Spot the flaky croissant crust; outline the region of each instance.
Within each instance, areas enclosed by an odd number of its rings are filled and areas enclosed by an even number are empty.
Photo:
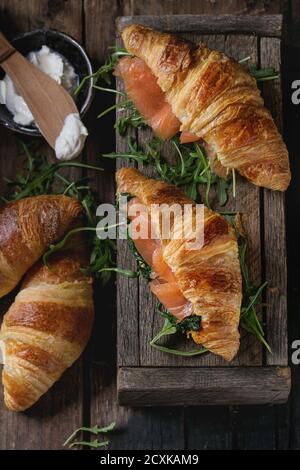
[[[202,42],[198,45],[169,34],[159,32],[138,24],[134,24],[125,28],[121,34],[127,51],[144,60],[157,78],[157,82],[163,91],[175,114],[182,124],[181,129],[191,132],[204,140],[218,157],[219,166],[228,169],[236,169],[244,176],[256,185],[283,191],[288,187],[290,180],[290,173],[287,149],[269,111],[265,108],[255,80],[244,67],[222,53],[208,49]]]
[[[14,302],[4,317],[0,333],[0,340],[4,361],[2,376],[4,391],[4,400],[7,407],[14,411],[22,411],[32,406],[53,384],[62,374],[80,356],[90,337],[94,314],[92,284],[92,279],[84,275],[80,269],[88,263],[85,255],[76,252],[65,252],[52,256],[48,267],[39,262],[30,270],[26,276],[21,289]]]
[[[83,209],[80,203],[75,199],[65,196],[60,196],[46,195],[26,198],[19,201],[6,204],[0,207],[0,297],[4,296],[15,287],[27,271],[42,255],[50,244],[58,240],[77,223],[83,213]]]
[[[204,213],[204,247],[198,250],[187,250],[185,240],[161,240],[164,261],[168,264],[175,276],[179,286],[186,299],[192,303],[194,313],[201,316],[201,329],[197,332],[192,332],[192,336],[195,342],[203,345],[216,354],[220,355],[227,360],[231,360],[237,353],[239,346],[239,334],[238,330],[242,295],[242,286],[237,241],[234,231],[225,219],[215,212],[205,208]],[[161,181],[147,178],[138,171],[132,168],[122,168],[117,173],[117,190],[119,194],[128,193],[136,197],[148,207],[152,204],[194,204],[179,188]],[[152,222],[157,225],[161,223],[159,218]]]

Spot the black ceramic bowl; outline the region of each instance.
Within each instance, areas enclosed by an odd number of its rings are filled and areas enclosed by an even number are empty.
[[[44,45],[64,56],[74,68],[75,72],[78,76],[80,82],[84,76],[92,74],[92,67],[89,59],[83,47],[74,39],[66,34],[56,30],[48,29],[40,29],[22,34],[11,41],[15,48],[25,56],[27,56],[29,52],[38,50]],[[33,136],[41,136],[39,130],[34,126],[23,126],[14,122],[12,114],[8,110],[5,105],[0,105],[0,121],[2,125],[17,132]],[[81,116],[85,114],[91,103],[93,97],[92,78],[85,82],[85,83],[79,94],[76,97],[76,104]],[[0,68],[0,79],[3,79],[5,73]]]

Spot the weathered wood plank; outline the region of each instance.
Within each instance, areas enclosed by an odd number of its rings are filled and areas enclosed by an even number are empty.
[[[55,386],[30,410],[20,415],[6,410],[2,400],[3,392],[1,384],[0,389],[1,402],[0,407],[0,419],[2,432],[0,434],[0,449],[60,449],[67,436],[78,426],[82,424],[84,411],[83,402],[83,361],[79,360],[71,369],[67,371]],[[42,26],[55,28],[65,31],[80,40],[82,35],[81,12],[81,3],[76,0],[49,2],[45,0],[33,0],[29,2],[20,2],[16,0],[2,0],[0,6],[0,13],[1,25],[10,38],[23,31],[28,31]],[[1,156],[1,176],[13,177],[20,165],[21,161],[16,144],[16,134],[1,128],[0,152]],[[49,155],[54,153],[46,146],[41,147],[41,152]],[[66,173],[71,179],[77,177],[80,173],[72,171]]]
[[[146,15],[181,14],[186,14],[190,13],[197,14],[227,14],[231,13],[236,14],[248,14],[281,13],[281,4],[280,0],[250,0],[231,0],[227,1],[221,0],[212,0],[195,2],[194,0],[172,0],[167,2],[159,0],[151,0],[151,2],[146,2],[143,0],[123,0],[124,4],[124,15]]]
[[[264,241],[265,275],[268,281],[268,285],[266,297],[266,310],[267,338],[272,349],[272,354],[267,354],[267,363],[271,365],[285,365],[288,363],[287,350],[287,300],[286,296],[287,290],[286,243],[285,245],[285,195],[277,191],[273,191],[264,189]],[[266,106],[270,109],[279,128],[282,129],[282,103],[281,80],[265,82],[263,89],[263,95],[265,99]],[[278,71],[281,67],[281,57],[280,52],[281,44],[279,39],[261,38],[260,43],[261,58],[261,67],[273,67]]]
[[[232,445],[234,450],[286,450],[289,446],[289,435],[288,404],[279,405],[265,406],[260,405],[237,407],[233,407],[233,418],[232,422],[233,434],[233,440]]]
[[[220,34],[254,34],[258,36],[271,37],[280,37],[282,26],[282,15],[262,15],[258,16],[246,15],[190,15],[185,15],[140,16],[134,16],[122,17],[117,19],[117,25],[119,30],[135,22],[165,31],[190,32],[196,32],[202,34],[214,34],[217,32]]]
[[[209,407],[193,407],[195,406],[186,408],[185,415],[185,424],[186,434],[185,438],[186,442],[186,448],[192,450],[213,450],[232,449],[232,408],[223,406]]]
[[[271,450],[276,448],[276,425],[275,406],[269,406],[255,405],[253,406],[246,406],[235,408],[233,418],[233,448],[241,450],[261,450],[266,449]]]
[[[180,367],[176,368],[127,368],[121,367],[118,374],[118,391],[119,403],[134,406],[174,405],[178,406],[189,405],[207,405],[262,404],[283,403],[287,400],[290,390],[290,369],[286,367],[241,367],[213,368],[209,367],[193,368]]]
[[[86,42],[89,54],[95,60],[103,63],[108,54],[108,48],[112,46],[115,42],[115,18],[119,15],[123,14],[122,2],[119,2],[115,0],[83,0],[83,4],[85,16],[85,30]]]
[[[8,38],[12,38],[17,32],[17,34],[35,29],[44,27],[55,28],[64,31],[79,40],[82,38],[82,21],[81,1],[75,0],[57,0],[53,1],[43,0],[32,0],[23,2],[18,0],[1,0],[0,9],[1,28]]]
[[[186,14],[190,13],[197,14],[226,14],[230,13],[239,14],[249,14],[280,13],[281,9],[280,0],[251,0],[251,3],[247,0],[212,0],[206,1],[182,0],[178,1],[174,0],[169,1],[153,0],[150,2],[146,2],[143,0],[123,0],[124,4],[124,15],[146,15],[181,14]]]

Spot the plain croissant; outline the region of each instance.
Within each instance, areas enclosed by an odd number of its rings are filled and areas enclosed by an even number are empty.
[[[124,44],[129,53],[143,60],[151,70],[171,107],[174,114],[181,124],[181,130],[192,133],[204,141],[213,159],[217,159],[213,166],[220,176],[226,175],[229,169],[236,169],[244,176],[256,185],[283,191],[288,187],[290,180],[290,173],[287,149],[278,131],[270,113],[265,107],[255,80],[244,67],[222,53],[209,49],[202,43],[198,45],[169,34],[159,32],[141,25],[134,24],[125,28],[122,33]]]
[[[83,213],[83,209],[80,203],[76,200],[66,196],[58,196],[46,195],[42,196],[30,197],[19,201],[6,204],[0,207],[0,297],[4,296],[14,288],[28,270],[42,255],[48,246],[61,238],[79,219]]]
[[[32,406],[53,384],[62,374],[80,355],[84,349],[90,337],[94,314],[93,302],[92,279],[83,274],[81,268],[87,264],[86,256],[77,250],[58,254],[52,256],[47,267],[40,261],[27,273],[21,289],[14,302],[4,317],[0,333],[0,341],[4,365],[2,376],[4,391],[4,398],[6,406],[12,411],[22,411]]]
[[[191,332],[194,342],[201,344],[214,353],[220,355],[227,360],[231,360],[237,353],[239,346],[239,325],[242,294],[242,285],[237,240],[234,230],[222,216],[204,207],[204,244],[201,249],[187,250],[184,239],[160,239],[157,248],[152,240],[145,240],[149,243],[144,251],[148,257],[147,261],[151,264],[152,270],[157,260],[158,248],[162,253],[162,258],[159,262],[164,282],[157,285],[155,280],[150,283],[151,290],[155,293],[160,292],[162,288],[171,286],[166,282],[172,282],[172,291],[177,293],[179,285],[179,292],[192,307],[190,314],[201,316],[201,325],[199,330]],[[122,168],[117,173],[117,190],[119,194],[126,193],[136,197],[148,210],[151,204],[164,204],[171,205],[178,203],[181,207],[185,204],[195,204],[180,189],[175,186],[156,180],[147,178],[138,171],[132,168]],[[154,227],[161,226],[161,217],[152,220]],[[171,306],[174,299],[169,294]],[[169,278],[175,275],[175,282]],[[136,247],[139,252],[139,247],[136,240]],[[154,232],[161,233],[160,229]]]

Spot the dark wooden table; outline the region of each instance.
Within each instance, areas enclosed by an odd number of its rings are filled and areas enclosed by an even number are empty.
[[[300,366],[292,366],[293,381],[292,392],[288,405],[274,406],[212,407],[130,409],[118,406],[116,399],[116,378],[115,291],[113,286],[108,290],[96,285],[96,309],[97,319],[92,341],[83,358],[74,365],[46,396],[29,412],[17,415],[6,411],[0,406],[0,449],[59,449],[67,436],[78,426],[103,425],[115,420],[117,424],[116,432],[112,436],[110,449],[300,449]],[[287,219],[290,346],[294,339],[300,339],[300,318],[297,310],[300,302],[299,282],[300,272],[300,251],[297,245],[300,238],[300,225],[296,223],[300,210],[297,191],[300,174],[296,160],[297,156],[300,119],[299,107],[291,104],[291,81],[300,78],[299,56],[300,52],[300,34],[298,38],[300,11],[300,1],[260,0],[153,0],[147,1],[135,0],[0,0],[0,29],[11,38],[17,33],[43,26],[53,27],[67,32],[82,42],[96,65],[103,62],[109,45],[113,45],[115,38],[114,20],[117,16],[147,14],[209,13],[214,14],[230,13],[249,14],[283,13],[286,27],[283,43],[283,81],[285,101],[285,138],[290,150],[293,181],[287,193]],[[87,161],[95,163],[101,154],[114,149],[114,136],[112,122],[109,118],[100,122],[95,120],[96,113],[107,105],[106,97],[98,95],[88,116],[88,125],[91,136],[88,143]],[[16,135],[0,128],[0,175],[13,176],[16,170]],[[112,162],[100,161],[106,170],[94,183],[98,190],[99,200],[114,201],[114,170]],[[0,180],[0,193],[4,191],[4,183]]]

